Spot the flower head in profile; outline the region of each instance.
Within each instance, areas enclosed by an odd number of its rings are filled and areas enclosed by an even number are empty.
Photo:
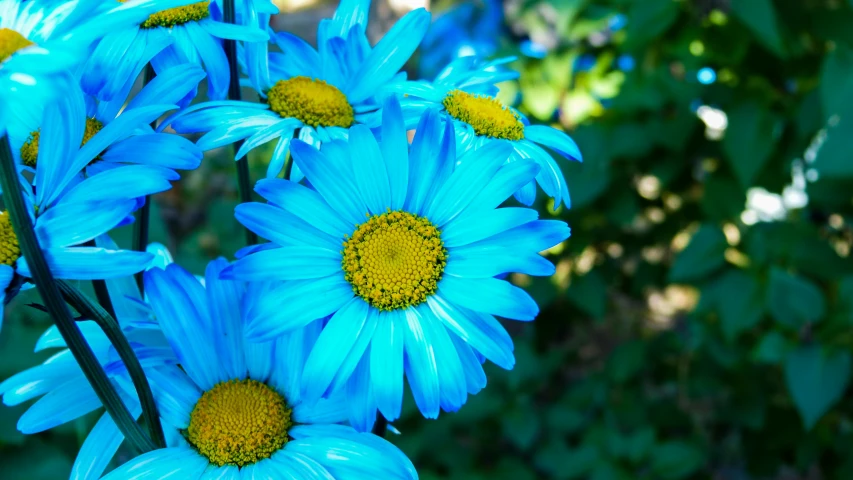
[[[101,99],[111,100],[120,93],[127,79],[149,62],[158,74],[178,65],[189,63],[203,67],[208,79],[207,97],[220,101],[227,96],[230,80],[229,65],[222,44],[223,38],[248,42],[266,42],[270,39],[266,32],[255,25],[228,24],[222,21],[221,2],[205,0],[193,3],[189,0],[151,0],[158,7],[157,11],[130,28],[120,29],[106,35],[94,50],[85,66],[82,83],[84,91]],[[185,106],[196,94],[197,88],[193,88],[180,103]]]
[[[524,160],[506,163],[512,149],[508,143],[490,143],[457,156],[451,123],[442,128],[438,113],[431,109],[422,117],[410,149],[399,104],[392,98],[384,106],[380,141],[364,126],[353,126],[348,142],[331,141],[318,150],[298,140],[292,147],[294,158],[313,188],[280,179],[260,180],[255,190],[270,203],[247,203],[236,207],[237,220],[272,243],[246,249],[239,260],[223,272],[226,277],[263,282],[253,290],[246,333],[253,340],[264,342],[318,321],[326,324],[305,366],[300,389],[304,398],[314,399],[346,387],[350,400],[351,420],[358,429],[368,429],[373,422],[377,408],[390,420],[400,416],[404,371],[422,414],[434,419],[441,409],[455,411],[486,384],[480,355],[507,369],[514,365],[512,341],[495,316],[525,321],[534,319],[539,309],[527,292],[495,276],[511,272],[539,275],[552,275],[555,267],[538,253],[567,239],[570,230],[564,222],[540,220],[536,211],[523,208],[495,208],[536,175],[538,164]]]
[[[188,93],[193,90],[204,76],[202,69],[194,64],[184,64],[167,69],[142,88],[134,97],[128,98],[138,71],[128,79],[120,94],[110,101],[100,101],[92,96],[81,97],[79,88],[70,88],[66,93],[71,104],[67,115],[80,115],[85,124],[82,141],[73,165],[69,167],[69,171],[77,171],[82,164],[85,175],[89,176],[124,165],[143,165],[170,170],[198,168],[202,157],[202,151],[190,141],[178,135],[156,132],[151,128],[150,123],[176,107],[177,103]],[[16,159],[27,169],[37,171],[40,146],[42,142],[40,116],[34,110],[32,115],[17,119],[18,124],[25,126],[26,137],[10,136]],[[81,125],[79,120],[69,127]]]
[[[357,480],[372,478],[408,480],[418,478],[411,462],[394,446],[382,439],[337,423],[347,418],[343,396],[308,403],[304,401],[299,390],[305,359],[319,332],[319,326],[297,330],[266,344],[251,344],[244,339],[243,314],[247,306],[243,283],[219,279],[220,272],[228,263],[220,258],[208,265],[203,285],[198,279],[177,265],[151,269],[145,273],[145,285],[150,305],[181,366],[161,365],[147,371],[164,424],[173,440],[169,447],[152,451],[135,458],[104,477],[109,480],[174,477],[189,480],[205,478],[235,479],[246,478],[269,479],[273,478]]]
[[[34,351],[39,352],[62,348],[43,363],[15,374],[0,383],[0,393],[6,406],[14,406],[35,400],[19,418],[16,428],[24,434],[36,434],[73,421],[99,409],[101,404],[95,392],[88,383],[83,371],[66,345],[56,326],[51,326],[37,341]],[[174,364],[176,360],[168,343],[156,323],[152,321],[150,308],[145,304],[134,277],[111,278],[105,282],[117,321],[144,368],[151,369],[158,365]],[[108,413],[103,413],[82,444],[69,477],[78,480],[94,480],[99,479],[125,438]],[[82,318],[75,323],[135,419],[141,415],[141,408],[128,372],[109,340],[95,321]],[[105,235],[97,239],[97,246],[112,250],[118,249],[110,238]],[[161,245],[153,244],[148,247],[149,252],[159,257],[170,255]]]
[[[27,115],[28,110],[39,110],[49,99],[60,97],[68,85],[75,82],[69,72],[85,58],[89,46],[97,39],[113,31],[120,31],[145,17],[151,10],[152,0],[136,0],[124,4],[75,0],[69,1],[47,0],[0,0],[0,103],[3,107],[0,116],[0,135],[6,126],[14,132],[15,125],[14,118]]]
[[[378,126],[381,102],[377,95],[385,86],[401,79],[399,71],[418,46],[429,25],[429,14],[423,9],[414,10],[399,20],[376,45],[371,47],[365,34],[370,4],[370,0],[342,0],[333,18],[322,20],[318,30],[318,49],[314,48],[295,35],[283,32],[274,34],[272,41],[280,47],[283,53],[260,54],[250,49],[263,47],[256,45],[246,50],[246,67],[253,85],[267,105],[247,102],[215,102],[197,105],[179,113],[171,125],[181,133],[208,132],[197,143],[205,150],[229,144],[238,140],[247,139],[235,157],[239,159],[257,146],[278,138],[279,142],[273,154],[268,171],[268,177],[277,176],[283,167],[291,139],[297,131],[300,139],[315,145],[335,139],[345,139],[350,128],[355,125]],[[297,166],[290,177],[297,180],[302,178]]]
[[[87,242],[133,220],[132,214],[148,195],[168,190],[178,175],[173,171],[156,165],[119,165],[123,159],[131,161],[130,155],[114,153],[113,161],[119,168],[110,168],[95,175],[87,175],[85,169],[109,145],[131,137],[132,133],[127,120],[136,118],[136,109],[125,113],[102,130],[94,132],[91,122],[87,121],[81,91],[70,89],[64,101],[54,103],[46,109],[38,138],[35,172],[31,183],[23,174],[19,176],[29,213],[46,260],[54,276],[61,279],[85,280],[115,278],[142,271],[154,257],[148,253],[88,246]],[[0,211],[0,287],[8,294],[14,294],[14,287],[30,278],[29,266],[22,254],[8,214]],[[155,117],[145,117],[148,122]]]
[[[402,94],[400,99],[407,125],[412,126],[426,109],[439,108],[444,117],[454,125],[460,149],[469,149],[492,143],[508,143],[513,146],[510,160],[529,159],[539,164],[541,168],[535,180],[521,187],[515,194],[516,198],[525,205],[531,205],[536,198],[536,182],[553,201],[555,210],[561,202],[570,208],[570,200],[567,183],[558,164],[544,146],[570,160],[582,161],[582,156],[575,142],[565,133],[553,127],[541,125],[531,125],[521,113],[496,98],[497,90],[496,83],[516,77],[517,73],[500,69],[500,65],[514,59],[508,58],[486,63],[479,62],[475,57],[464,57],[454,61],[439,73],[432,82],[420,81],[401,82],[391,87],[392,91]]]

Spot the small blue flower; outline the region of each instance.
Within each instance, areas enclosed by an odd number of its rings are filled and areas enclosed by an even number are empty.
[[[512,147],[511,161],[526,159],[534,160],[541,168],[535,180],[523,186],[515,193],[515,197],[525,205],[533,205],[536,193],[535,184],[538,183],[545,193],[554,200],[554,209],[562,202],[570,208],[568,187],[559,166],[551,155],[539,145],[544,145],[566,159],[581,161],[581,154],[575,142],[565,133],[552,127],[541,125],[531,125],[521,113],[503,103],[495,97],[497,90],[496,83],[516,77],[518,73],[501,70],[499,65],[514,60],[510,57],[483,64],[471,56],[452,62],[432,82],[422,81],[409,81],[396,84],[389,89],[399,94],[407,126],[412,127],[426,109],[439,108],[444,118],[454,125],[460,150],[466,150],[494,143],[509,143]]]
[[[168,8],[177,0],[151,0],[161,7],[166,8],[137,23],[135,27],[116,30],[107,34],[93,51],[85,67],[82,82],[84,91],[105,100],[112,100],[123,88],[127,79],[149,62],[158,74],[178,65],[189,63],[204,67],[208,80],[208,97],[215,100],[226,98],[230,80],[229,66],[222,44],[222,38],[250,42],[267,42],[269,37],[266,32],[252,25],[227,24],[222,21],[221,8],[218,2],[204,1],[188,4],[187,0],[180,2],[183,6]],[[196,94],[196,88],[179,103],[185,106]]]
[[[526,321],[533,320],[539,310],[533,299],[521,289],[495,277],[510,272],[551,276],[555,267],[538,253],[568,238],[570,229],[561,221],[540,221],[535,210],[520,208],[496,208],[516,190],[533,179],[540,167],[527,160],[505,163],[513,150],[508,142],[493,142],[457,155],[452,124],[443,127],[435,109],[425,112],[409,148],[400,105],[392,96],[384,106],[380,141],[366,126],[356,125],[351,129],[348,143],[334,140],[317,149],[297,140],[291,145],[294,158],[313,188],[281,179],[262,179],[255,190],[269,202],[239,204],[235,215],[240,222],[272,243],[246,248],[222,276],[254,282],[246,328],[248,339],[267,342],[307,325],[326,324],[307,360],[301,384],[301,396],[310,401],[342,389],[348,392],[351,422],[359,431],[371,428],[377,408],[390,420],[400,417],[404,371],[422,414],[434,419],[441,409],[455,411],[486,384],[480,360],[486,358],[509,370],[514,364],[512,340],[494,316]]]
[[[60,96],[74,80],[68,72],[86,57],[88,47],[97,39],[115,30],[121,30],[144,18],[151,10],[149,1],[135,1],[126,3],[85,1],[71,2],[60,0],[0,0],[0,102],[3,112],[0,116],[0,135],[6,126],[15,133],[14,115],[17,110],[39,109],[51,99]]]
[[[240,159],[255,147],[279,138],[268,169],[268,177],[277,176],[283,167],[291,139],[297,130],[300,139],[315,145],[335,139],[346,139],[350,126],[363,124],[373,127],[379,124],[381,102],[376,96],[386,85],[405,77],[399,71],[418,46],[428,26],[429,14],[423,9],[414,10],[398,21],[373,48],[369,44],[365,33],[370,0],[342,0],[332,19],[324,19],[319,26],[317,51],[295,35],[283,32],[274,34],[273,41],[284,53],[260,54],[250,48],[244,51],[249,62],[246,66],[253,86],[266,102],[261,104],[248,102],[210,102],[192,106],[164,123],[171,123],[175,130],[182,133],[208,132],[197,143],[204,151],[240,140],[247,139],[235,157]],[[299,169],[294,168],[290,177],[296,180],[302,179]]]
[[[124,480],[143,477],[162,478],[169,476],[190,480],[205,478],[232,479],[248,478],[399,479],[417,479],[417,474],[411,462],[394,446],[382,439],[337,423],[346,419],[346,405],[344,395],[309,403],[303,400],[299,389],[305,358],[319,335],[319,326],[298,330],[267,344],[248,344],[244,337],[243,312],[252,305],[245,300],[245,288],[243,283],[219,279],[221,270],[229,264],[223,258],[208,264],[203,284],[177,265],[146,271],[145,285],[151,307],[181,366],[166,365],[145,371],[152,383],[164,425],[172,440],[168,448],[155,450],[135,458],[104,477],[110,480]]]

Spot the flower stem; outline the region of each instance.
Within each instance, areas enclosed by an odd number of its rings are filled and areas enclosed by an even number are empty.
[[[29,265],[33,280],[50,314],[66,344],[101,402],[119,429],[132,446],[141,453],[153,450],[156,446],[134,419],[111,383],[104,370],[80,331],[63,299],[38,243],[30,216],[24,201],[21,186],[7,136],[4,134],[0,139],[0,186],[2,186],[3,198],[23,255]]]
[[[146,195],[142,207],[138,210],[134,224],[132,249],[136,251],[145,251],[147,247],[148,243],[150,220],[150,204],[152,200],[150,195]],[[157,75],[152,67],[149,63],[144,70],[143,85],[147,85]],[[144,292],[143,277],[143,272],[138,272],[135,276],[136,282],[140,292]],[[152,124],[152,128],[156,128],[156,119]]]
[[[166,443],[158,411],[148,380],[137,357],[115,318],[73,286],[66,282],[60,280],[57,283],[61,292],[67,303],[71,305],[84,317],[95,321],[106,335],[126,367],[138,395],[150,437],[158,448],[166,448]]]
[[[229,100],[241,100],[241,92],[237,58],[237,48],[236,41],[226,39],[224,42],[225,53],[228,60],[230,77],[228,96]],[[235,162],[238,176],[238,187],[241,203],[247,203],[252,201],[251,194],[252,190],[248,162],[248,154]],[[225,23],[234,24],[236,20],[235,15],[235,4],[234,0],[224,0],[223,17]],[[246,229],[247,244],[253,245],[258,243],[258,238],[256,234],[250,230]],[[236,141],[233,147],[235,153],[239,150],[242,145],[243,141]]]

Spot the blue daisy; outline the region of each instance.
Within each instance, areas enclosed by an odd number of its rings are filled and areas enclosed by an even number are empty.
[[[18,373],[0,383],[0,393],[6,406],[13,406],[37,399],[22,415],[17,424],[18,430],[25,434],[39,433],[72,421],[101,408],[100,402],[81,369],[66,346],[56,327],[52,326],[38,339],[35,352],[63,348],[41,364]],[[107,289],[119,323],[144,369],[149,369],[168,364],[173,364],[177,361],[165,337],[152,317],[150,307],[144,303],[133,277],[120,277],[106,280]],[[96,480],[100,477],[118,449],[124,438],[108,413],[103,413],[81,447],[69,477],[78,480]],[[131,414],[137,419],[142,412],[131,381],[123,364],[100,328],[93,320],[80,319],[77,323],[84,337],[122,397]],[[115,251],[116,245],[105,235],[97,239],[97,246]],[[163,256],[163,247],[152,243],[148,250],[154,255]]]
[[[509,272],[551,276],[555,267],[538,253],[568,238],[570,230],[564,222],[539,220],[536,210],[521,208],[496,208],[516,190],[534,178],[540,167],[526,160],[505,163],[513,148],[506,142],[494,142],[457,156],[452,125],[443,128],[437,111],[425,112],[409,149],[400,106],[392,97],[385,105],[379,141],[366,126],[353,126],[347,143],[332,140],[318,150],[302,142],[293,141],[292,155],[314,189],[289,181],[268,178],[257,183],[256,191],[270,203],[248,203],[237,206],[236,218],[270,243],[246,250],[223,274],[227,277],[263,283],[254,286],[245,334],[252,340],[267,341],[309,324],[326,323],[316,345],[307,360],[301,386],[302,397],[312,400],[344,387],[349,395],[351,422],[360,430],[371,428],[377,407],[389,421],[400,417],[404,371],[422,414],[435,419],[441,409],[455,411],[486,384],[480,360],[485,358],[508,370],[514,366],[512,341],[495,316],[524,321],[533,320],[539,309],[534,301],[524,290],[494,277]]]
[[[184,5],[159,11],[140,22],[133,28],[125,28],[108,33],[93,51],[84,69],[82,83],[84,91],[101,99],[110,100],[119,93],[132,72],[136,72],[149,61],[158,74],[172,67],[187,63],[204,67],[208,81],[207,95],[210,99],[219,100],[226,98],[230,81],[229,64],[222,45],[223,38],[248,42],[267,42],[270,36],[263,30],[251,25],[227,24],[222,21],[221,7],[217,1],[202,1],[187,5],[188,1],[182,1]],[[185,106],[196,94],[196,88],[180,102]]]
[[[124,165],[137,164],[154,166],[173,170],[178,169],[190,170],[198,167],[203,156],[201,150],[190,141],[178,135],[156,132],[150,127],[150,123],[176,107],[175,104],[196,87],[205,74],[200,67],[188,63],[169,68],[156,77],[132,98],[128,98],[137,75],[131,75],[120,93],[111,101],[98,101],[95,97],[85,96],[85,112],[80,112],[85,122],[83,144],[73,168],[84,165],[85,174],[89,176]],[[41,138],[40,127],[41,116],[35,108],[20,113],[16,121],[28,132],[25,138],[11,136],[11,143],[16,160],[28,170],[36,171]],[[69,95],[79,94],[79,89],[71,89]],[[79,112],[80,102],[78,97],[74,106]]]
[[[146,111],[149,107],[140,107],[122,115],[96,135],[92,135],[81,148],[88,127],[81,93],[78,88],[76,96],[71,90],[66,100],[46,108],[40,133],[34,181],[30,183],[23,175],[19,177],[38,239],[52,273],[59,279],[84,280],[113,278],[132,274],[143,270],[153,258],[149,253],[81,246],[116,227],[132,221],[132,213],[148,195],[168,190],[178,175],[171,170],[158,165],[126,165],[88,176],[82,171],[108,144],[130,136],[132,132],[124,130],[128,123],[125,119],[135,118],[138,110]],[[0,219],[0,288],[12,294],[17,285],[30,278],[29,267],[19,248],[17,239],[7,214],[3,213]],[[145,117],[145,121],[150,121],[155,117]]]
[[[151,307],[181,366],[162,365],[148,371],[164,424],[172,439],[168,448],[155,450],[135,458],[104,477],[111,480],[176,477],[189,480],[205,478],[229,479],[254,478],[319,478],[340,480],[374,478],[407,480],[418,478],[413,465],[395,446],[380,438],[338,423],[346,419],[344,395],[309,403],[304,401],[299,388],[305,359],[319,333],[319,325],[295,331],[266,344],[248,343],[243,336],[243,313],[248,306],[243,283],[219,279],[221,270],[229,264],[221,258],[208,265],[203,284],[178,265],[146,271],[145,285]]]
[[[460,149],[468,149],[494,143],[510,143],[513,151],[510,160],[529,159],[540,165],[541,169],[535,180],[521,187],[515,194],[516,198],[525,205],[531,205],[536,198],[536,182],[553,201],[555,210],[562,201],[569,209],[570,199],[567,184],[559,166],[552,156],[542,146],[547,147],[566,159],[581,161],[582,156],[575,142],[565,133],[552,127],[543,125],[533,125],[519,112],[496,98],[497,90],[496,83],[513,78],[518,74],[500,69],[500,65],[514,59],[507,58],[485,63],[480,62],[474,57],[464,57],[454,61],[440,72],[432,82],[422,81],[401,82],[390,89],[401,94],[401,102],[407,125],[412,126],[426,109],[436,108],[454,125]]]
[[[69,73],[86,55],[87,49],[97,39],[115,30],[121,30],[144,18],[151,10],[152,0],[138,0],[124,4],[103,2],[51,0],[0,0],[0,102],[3,106],[3,115],[0,119],[0,134],[5,126],[15,132],[14,113],[19,110],[27,110],[43,104],[66,90],[67,85],[75,82]]]
[[[285,53],[268,53],[249,49],[244,52],[249,61],[245,64],[251,83],[266,103],[262,104],[246,102],[212,102],[196,105],[176,114],[171,126],[180,133],[207,132],[197,143],[205,150],[247,139],[236,155],[238,160],[255,147],[275,139],[280,139],[273,153],[268,170],[268,177],[276,177],[282,169],[295,131],[300,139],[315,145],[335,139],[345,139],[351,126],[363,124],[373,127],[379,124],[381,103],[376,95],[387,85],[404,77],[399,71],[418,46],[429,25],[429,13],[422,8],[410,12],[397,22],[375,46],[371,47],[365,34],[370,4],[370,0],[342,0],[332,19],[323,19],[318,29],[318,50],[293,34],[283,32],[274,34],[272,40]],[[295,167],[290,178],[301,179],[301,172]],[[252,49],[267,48],[256,44]]]

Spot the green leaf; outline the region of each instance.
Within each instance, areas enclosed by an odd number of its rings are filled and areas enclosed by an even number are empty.
[[[791,343],[779,332],[775,331],[771,331],[763,336],[753,352],[753,359],[757,362],[771,364],[781,364],[791,347]]]
[[[637,374],[643,368],[646,354],[646,344],[641,341],[632,341],[619,346],[613,352],[608,360],[607,369],[609,376],[617,382],[621,383],[626,381]]]
[[[843,45],[837,45],[837,47],[826,55],[820,73],[820,82],[819,89],[824,118],[828,118],[832,115],[850,111],[851,104],[853,100],[853,77],[849,74],[853,67],[853,50]]]
[[[692,238],[686,248],[678,254],[669,273],[670,282],[687,282],[702,279],[720,267],[725,263],[724,253],[728,246],[725,236],[720,228],[709,224],[703,224]]]
[[[780,34],[775,10],[773,5],[772,0],[747,0],[737,1],[731,2],[732,14],[736,17],[755,33],[760,42],[779,57],[785,57],[786,53],[784,49],[783,42]]]
[[[814,166],[821,176],[828,179],[853,177],[853,154],[851,154],[849,139],[853,136],[853,107],[846,110],[839,118],[832,121],[826,128],[826,137],[819,149],[815,158]]]
[[[703,210],[710,220],[721,221],[737,219],[743,211],[746,203],[746,196],[745,191],[740,188],[736,180],[728,176],[714,175],[709,177],[705,183],[701,205]]]
[[[651,460],[651,469],[656,474],[655,478],[659,478],[665,480],[686,478],[698,470],[705,462],[705,454],[698,448],[692,444],[680,441],[672,441],[660,445],[653,450]]]
[[[814,283],[807,279],[784,271],[776,267],[772,267],[766,300],[767,307],[774,319],[781,324],[793,328],[799,328],[806,323],[819,321],[825,314],[826,307],[822,292]]]
[[[755,178],[762,169],[770,157],[780,132],[780,120],[766,108],[755,102],[750,101],[739,104],[728,112],[728,127],[722,143],[723,149],[739,183],[744,190],[752,186]]]
[[[594,269],[584,275],[574,278],[567,292],[569,299],[576,305],[595,319],[600,319],[605,315],[607,304],[607,285],[601,274]]]
[[[673,0],[643,0],[633,2],[631,9],[627,17],[631,19],[627,28],[627,35],[626,48],[636,49],[643,46],[662,34],[672,26],[678,17],[679,9],[679,4]]]
[[[538,449],[534,457],[534,463],[539,469],[555,478],[564,479],[586,478],[587,474],[599,463],[600,455],[598,447],[591,445],[584,445],[576,449],[569,449],[563,439],[555,438],[547,441],[543,448]]]
[[[801,416],[806,429],[810,430],[825,413],[836,403],[840,400],[850,380],[851,368],[851,354],[845,351],[826,352],[818,345],[810,345],[801,347],[789,353],[785,362],[785,376],[788,389]]]
[[[734,340],[738,334],[756,325],[760,320],[764,312],[764,298],[759,283],[755,277],[740,270],[731,270],[725,274],[715,283],[714,287],[718,296],[718,310],[723,332],[728,340]]]
[[[538,414],[531,404],[521,404],[504,413],[501,417],[504,435],[513,445],[522,450],[527,450],[532,447],[539,435],[541,428],[541,423]]]

